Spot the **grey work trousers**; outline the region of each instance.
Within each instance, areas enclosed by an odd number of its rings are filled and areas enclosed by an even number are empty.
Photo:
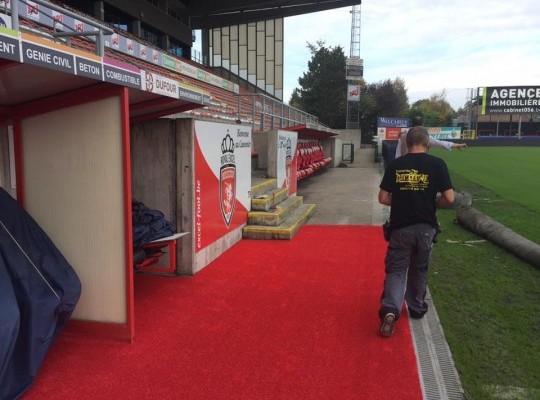
[[[437,229],[428,224],[421,223],[394,230],[391,235],[385,259],[385,269],[386,275],[379,314],[382,319],[387,313],[393,313],[398,320],[402,308],[403,302],[406,301],[411,317],[420,318],[427,312],[428,307],[424,300],[426,294],[428,278],[428,269],[433,241]]]

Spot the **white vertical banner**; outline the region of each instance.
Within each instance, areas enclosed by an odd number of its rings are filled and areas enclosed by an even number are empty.
[[[347,101],[351,101],[358,102],[360,101],[360,86],[358,85],[349,84],[348,86],[347,97]]]
[[[195,138],[194,142],[195,166],[195,206],[194,215],[195,247],[198,252],[247,222],[247,213],[250,209],[251,195],[251,128],[241,125],[235,125],[203,121],[195,121]]]
[[[290,131],[278,130],[277,151],[277,160],[276,158],[277,168],[276,175],[278,188],[288,188],[288,195],[294,195],[297,191],[297,160],[296,155],[298,133],[294,131]]]
[[[11,21],[11,16],[8,15],[1,12],[0,13],[0,27],[6,27],[11,29],[12,28]],[[0,9],[2,9],[2,6],[0,1]]]

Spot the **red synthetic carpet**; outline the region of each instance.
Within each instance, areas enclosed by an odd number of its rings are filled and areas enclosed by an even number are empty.
[[[363,399],[422,399],[413,346],[405,314],[398,323],[393,338],[385,339],[378,335],[378,303],[384,275],[383,260],[386,246],[379,227],[307,225],[290,241],[242,241],[192,278],[136,276],[135,283],[135,341],[131,344],[113,340],[65,333],[61,335],[47,356],[36,381],[24,399],[213,399],[272,399]]]

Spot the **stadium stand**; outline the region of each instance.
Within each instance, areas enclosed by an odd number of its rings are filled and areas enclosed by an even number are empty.
[[[187,114],[199,117],[221,120],[238,121],[251,124],[255,131],[288,127],[295,124],[310,123],[319,124],[316,117],[288,106],[280,101],[263,94],[256,94],[249,92],[241,87],[239,95],[230,91],[150,63],[145,61],[114,50],[106,47],[106,56],[176,80],[183,84],[197,88],[202,89],[212,97],[212,103],[203,110],[199,109],[190,110]],[[150,43],[125,31],[118,29],[114,26],[105,22],[96,20],[92,17],[64,4],[56,0],[51,2],[108,27],[117,33],[143,44],[149,48],[159,50]],[[68,44],[72,47],[91,52],[95,50],[95,43],[82,37],[71,37]],[[51,29],[30,20],[20,20],[25,27],[49,36],[53,33]],[[217,72],[207,68],[201,64],[182,58],[182,61],[213,74]],[[56,39],[65,43],[65,40]]]
[[[104,56],[177,81],[183,87],[207,94],[210,98],[210,104],[205,106],[194,104],[192,109],[173,115],[177,117],[191,117],[209,120],[249,124],[254,132],[278,129],[298,130],[300,139],[305,141],[299,143],[298,153],[300,157],[298,179],[302,179],[313,174],[317,170],[330,163],[332,159],[324,155],[320,142],[304,140],[328,138],[338,133],[319,123],[315,116],[289,106],[278,100],[262,93],[253,93],[240,86],[238,94],[231,91],[171,70],[152,63],[106,47]],[[82,36],[73,36],[68,39],[52,37],[54,30],[33,20],[21,19],[21,29],[70,46],[76,49],[92,53],[96,52],[96,43]],[[108,27],[115,32],[143,44],[149,48],[159,50],[149,43],[111,25],[98,20],[71,7],[65,5],[60,1],[51,2]],[[181,61],[212,74],[216,72],[183,57]]]

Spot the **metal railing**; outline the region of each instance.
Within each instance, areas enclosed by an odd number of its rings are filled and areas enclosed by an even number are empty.
[[[59,38],[64,37],[68,38],[68,45],[70,37],[80,36],[87,37],[95,36],[96,48],[96,54],[103,57],[105,50],[105,42],[104,37],[115,33],[112,29],[101,24],[80,14],[72,12],[68,10],[44,0],[33,0],[33,3],[37,4],[75,19],[91,26],[98,30],[82,31],[83,32],[76,31],[62,22],[55,20],[50,16],[37,8],[34,10],[47,18],[51,19],[53,23],[53,28],[56,24],[60,24],[67,29],[71,29],[71,32],[54,32],[48,34],[55,38]],[[28,7],[34,7],[24,0],[11,0],[11,17],[12,29],[16,30],[20,30],[19,17],[19,3],[25,4]]]
[[[105,42],[104,37],[115,33],[112,29],[80,14],[71,11],[44,0],[33,0],[32,5],[25,0],[11,0],[11,17],[12,29],[17,30],[23,28],[50,38],[65,38],[66,44],[70,45],[69,41],[70,37],[84,37],[89,39],[95,36],[96,54],[102,57],[105,53]],[[281,101],[261,93],[237,94],[237,122],[250,123],[254,131],[263,131],[273,129],[281,129],[297,125],[305,124],[315,129],[331,132],[335,131],[318,122],[318,117],[286,104]],[[19,25],[19,4],[23,4],[34,12],[50,20],[51,24],[41,23],[46,26],[50,26],[51,30],[38,32],[34,29]],[[94,30],[79,31],[52,17],[34,4],[41,6],[49,10],[55,11],[94,28]],[[60,24],[66,31],[56,31],[56,24]],[[202,54],[198,53],[201,59]]]
[[[254,131],[263,131],[273,129],[281,129],[297,125],[305,124],[321,130],[330,131],[334,131],[320,123],[317,117],[304,111],[297,109],[269,96],[259,93],[252,93],[248,94],[241,94],[237,95],[237,123],[251,123]]]

